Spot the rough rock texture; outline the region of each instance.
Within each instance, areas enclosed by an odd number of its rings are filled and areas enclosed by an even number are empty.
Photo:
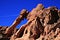
[[[6,38],[11,38],[8,40],[60,40],[60,10],[57,10],[59,9],[54,6],[49,7],[47,8],[43,8],[45,7],[41,4],[38,4],[36,8],[33,8],[31,12],[27,11],[28,10],[23,9],[20,14],[16,19],[11,26],[6,29],[5,30],[4,34]],[[20,29],[16,30],[16,27],[24,18],[28,20],[28,22],[20,27]],[[1,26],[0,29],[2,28]]]
[[[5,32],[8,27],[9,26],[0,26],[0,40],[10,40],[10,36],[11,36],[10,34],[7,38],[7,34],[6,36]],[[11,33],[13,34],[17,32],[15,31],[19,30],[15,28],[13,32]]]

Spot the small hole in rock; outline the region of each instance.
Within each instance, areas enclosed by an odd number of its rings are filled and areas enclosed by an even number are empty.
[[[25,34],[27,34],[27,30],[26,29]]]
[[[32,35],[33,34],[30,30],[30,35]]]

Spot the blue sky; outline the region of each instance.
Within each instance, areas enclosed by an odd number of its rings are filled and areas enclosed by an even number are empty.
[[[28,9],[26,10],[30,11],[35,7],[36,7],[37,4],[42,3],[45,7],[54,6],[58,7],[59,10],[60,8],[60,0],[0,0],[0,25],[3,26],[9,26],[13,23],[16,18],[20,13],[21,10],[24,9]],[[16,27],[18,28],[22,25],[26,23],[27,21],[28,20],[24,20]]]

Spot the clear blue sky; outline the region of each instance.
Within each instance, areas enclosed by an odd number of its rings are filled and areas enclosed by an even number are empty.
[[[37,4],[42,3],[45,7],[54,6],[58,7],[59,10],[60,8],[60,0],[0,0],[0,25],[3,26],[10,26],[16,18],[20,13],[21,10],[23,9],[27,9],[29,11],[33,10],[31,9],[35,7],[36,7]],[[26,23],[28,21],[26,20],[22,21],[17,27],[18,28],[22,25]]]

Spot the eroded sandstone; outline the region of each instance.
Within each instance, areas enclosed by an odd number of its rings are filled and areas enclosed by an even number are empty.
[[[11,38],[8,40],[60,40],[60,10],[58,10],[58,8],[54,6],[53,6],[46,8],[41,4],[38,4],[36,8],[33,8],[31,12],[30,12],[25,9],[22,10],[20,14],[12,24],[10,27],[6,28],[4,34],[6,35],[4,36],[8,38],[9,37]],[[22,25],[17,31],[16,28],[16,27],[24,18],[28,20],[26,24]],[[1,26],[0,29],[2,28]]]

